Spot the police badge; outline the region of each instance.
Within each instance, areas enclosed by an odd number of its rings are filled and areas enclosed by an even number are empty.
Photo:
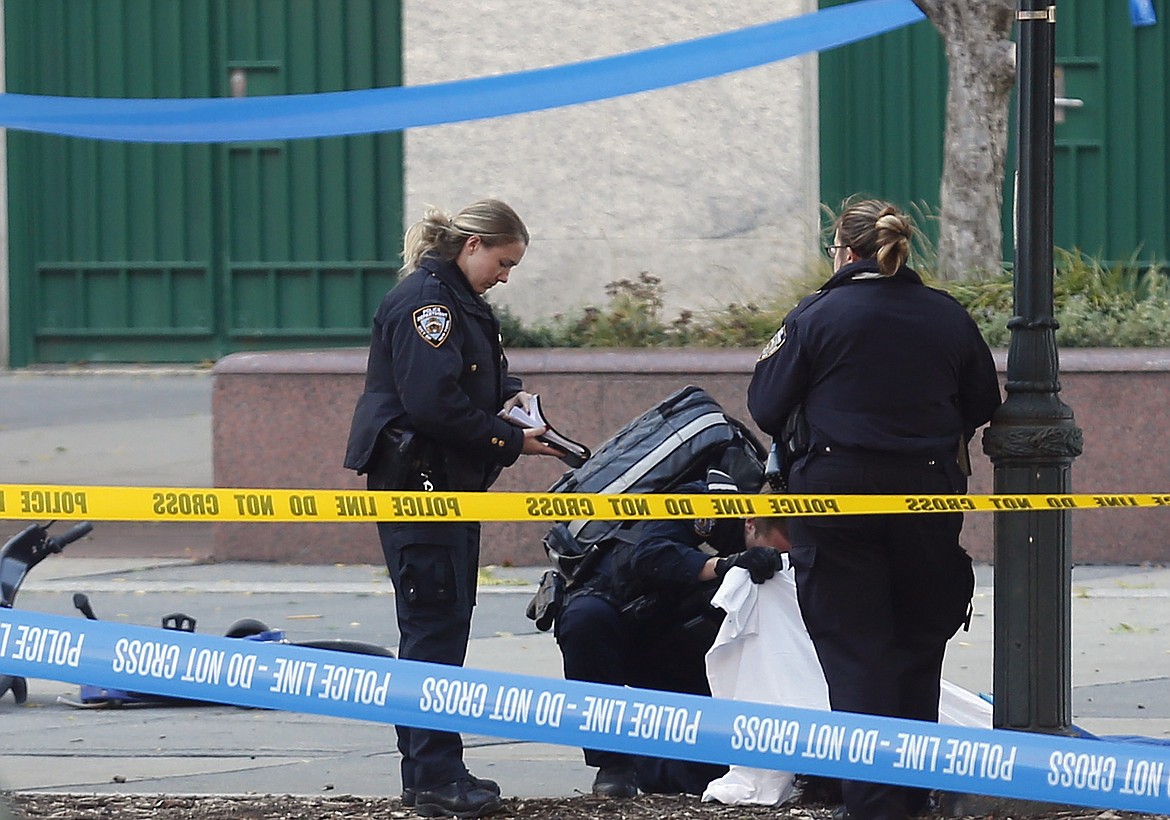
[[[768,358],[777,352],[783,345],[785,341],[786,333],[785,327],[782,325],[780,329],[775,333],[762,350],[757,361],[762,361]]]
[[[435,348],[440,347],[449,335],[452,323],[451,313],[446,306],[436,304],[423,307],[416,310],[413,315],[416,330],[422,338]]]

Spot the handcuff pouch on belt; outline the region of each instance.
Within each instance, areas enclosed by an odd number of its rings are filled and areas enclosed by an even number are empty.
[[[564,578],[555,570],[546,570],[542,576],[537,591],[526,607],[526,615],[529,619],[534,621],[538,630],[547,632],[553,625],[564,605],[566,596]]]
[[[383,489],[396,490],[417,490],[429,491],[446,486],[445,467],[442,453],[437,445],[414,431],[387,426],[380,432],[375,450],[375,464],[370,473]]]

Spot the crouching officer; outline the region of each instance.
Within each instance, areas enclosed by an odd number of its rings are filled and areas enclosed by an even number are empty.
[[[710,696],[704,659],[722,622],[724,613],[709,604],[723,576],[733,566],[745,567],[757,584],[773,576],[781,565],[780,551],[788,547],[780,519],[648,520],[630,542],[619,542],[602,559],[595,574],[568,595],[556,620],[555,635],[563,655],[564,675],[568,679]],[[728,771],[726,766],[637,756],[595,749],[584,749],[585,762],[598,770],[591,790],[598,796],[624,798],[643,792],[700,794],[710,781]],[[679,487],[679,493],[739,492],[729,475],[718,470],[709,470],[707,483],[697,482]]]
[[[375,315],[364,390],[355,409],[344,466],[366,474],[371,490],[480,491],[487,489],[503,467],[512,464],[521,453],[557,455],[556,451],[535,439],[545,428],[522,431],[496,416],[503,407],[532,398],[509,373],[501,346],[499,324],[483,294],[496,283],[505,282],[526,251],[529,235],[523,223],[510,207],[496,200],[482,200],[453,216],[433,208],[407,232],[404,243],[405,278],[386,295]],[[478,522],[378,523],[378,532],[395,593],[400,658],[459,666],[464,663],[477,584],[480,529]],[[496,782],[471,775],[464,764],[461,736],[455,733],[396,726],[401,762],[403,803],[425,816],[479,817],[503,807]]]

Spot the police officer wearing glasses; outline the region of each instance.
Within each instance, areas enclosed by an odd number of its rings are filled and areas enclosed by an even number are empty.
[[[950,494],[967,492],[967,443],[1001,403],[993,357],[973,320],[957,301],[925,284],[907,265],[914,229],[909,218],[887,202],[866,199],[848,203],[836,222],[833,243],[826,249],[833,260],[834,276],[793,310],[760,355],[749,387],[748,407],[759,428],[779,439],[804,440],[790,466],[789,490],[796,494]],[[793,518],[788,523],[800,608],[823,669],[833,710],[937,721],[941,670],[946,643],[965,621],[973,589],[972,561],[959,542],[962,513]],[[842,786],[846,812],[854,820],[899,820],[926,807],[927,793],[889,784],[847,782]]]

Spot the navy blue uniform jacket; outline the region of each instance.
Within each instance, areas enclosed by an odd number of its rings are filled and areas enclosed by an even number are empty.
[[[449,490],[472,491],[487,489],[502,467],[515,463],[524,444],[521,430],[496,416],[505,401],[521,390],[521,380],[510,376],[501,345],[499,324],[489,304],[472,290],[458,265],[430,257],[386,294],[374,317],[364,391],[358,401],[353,417],[344,466],[362,473],[375,470],[376,445],[380,431],[388,425],[422,434],[443,453]]]
[[[969,440],[977,428],[988,422],[1001,400],[993,358],[974,321],[957,301],[941,291],[924,286],[918,275],[904,266],[892,277],[879,277],[875,260],[862,260],[843,267],[818,292],[805,298],[786,318],[782,327],[760,354],[748,391],[748,409],[762,431],[779,438],[788,414],[802,401],[814,444],[890,453],[957,453],[960,433]]]
[[[699,573],[712,555],[727,556],[746,549],[742,519],[678,519],[674,520],[649,520],[640,525],[636,543],[616,547],[617,556],[611,569],[613,593],[622,605],[645,593],[661,593],[676,604],[698,589],[713,595],[719,584],[718,580],[703,582],[698,580]],[[704,482],[690,482],[674,490],[679,493],[704,494],[709,490]],[[710,553],[700,548],[705,544],[710,548]]]
[[[742,520],[738,519],[709,519],[696,521],[686,520],[649,520],[642,528],[639,541],[634,547],[630,568],[647,589],[666,592],[687,592],[703,583],[698,580],[698,575],[711,556],[699,548],[706,542],[718,556],[726,556],[745,550]],[[699,488],[679,488],[678,493],[706,492],[705,484]]]

